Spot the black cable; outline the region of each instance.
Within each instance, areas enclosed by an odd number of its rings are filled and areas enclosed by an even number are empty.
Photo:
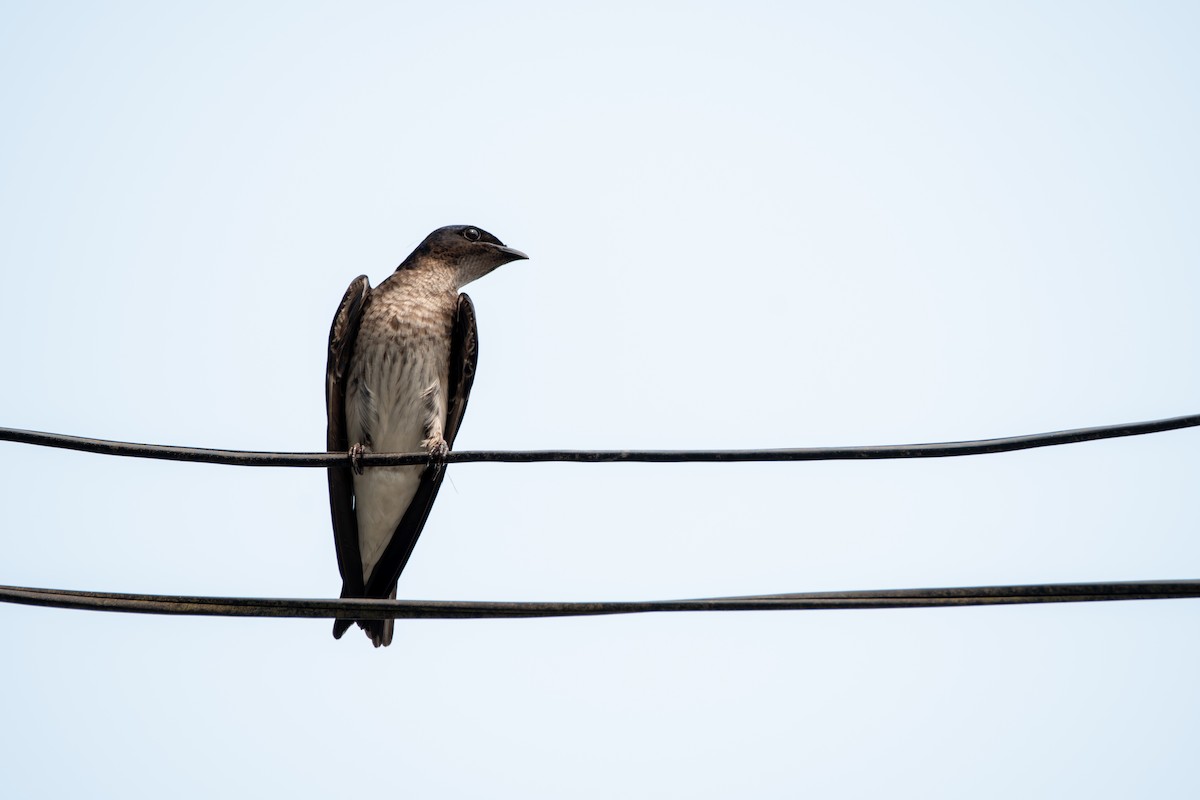
[[[199,597],[74,591],[0,585],[0,602],[49,607],[168,615],[363,619],[382,618],[520,618],[586,616],[664,612],[799,610],[937,607],[1200,598],[1200,580],[1109,582],[809,593],[656,601],[580,602],[503,602]]]
[[[1138,435],[1200,426],[1200,414],[1165,419],[975,441],[898,445],[746,450],[612,450],[466,451],[448,453],[445,463],[492,462],[520,463],[541,462],[570,462],[589,463],[612,462],[703,462],[708,463],[774,461],[857,460],[948,457],[996,453]],[[0,427],[0,440],[109,455],[257,467],[324,467],[349,465],[347,453],[307,452],[291,453],[229,450],[138,444]],[[362,459],[363,467],[426,464],[430,460],[426,454],[365,454]]]

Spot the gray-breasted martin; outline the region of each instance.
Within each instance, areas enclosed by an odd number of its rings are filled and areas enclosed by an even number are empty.
[[[397,581],[413,550],[444,477],[444,467],[439,461],[453,444],[465,411],[477,361],[477,333],[473,304],[459,289],[504,264],[528,257],[478,227],[459,225],[436,229],[374,290],[365,275],[352,281],[337,310],[330,332],[326,380],[328,451],[349,451],[353,466],[328,469],[331,510],[343,598],[395,598]],[[411,453],[422,450],[434,456],[434,464],[362,469],[357,462],[364,452]],[[392,643],[393,620],[356,620],[377,647]],[[332,631],[338,639],[355,620],[337,620]]]

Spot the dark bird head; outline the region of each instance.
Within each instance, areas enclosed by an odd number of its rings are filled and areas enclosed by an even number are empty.
[[[398,268],[398,270],[417,268],[430,262],[451,265],[455,269],[459,288],[509,262],[529,258],[524,252],[506,246],[494,235],[478,227],[466,225],[456,225],[440,228],[429,234]]]

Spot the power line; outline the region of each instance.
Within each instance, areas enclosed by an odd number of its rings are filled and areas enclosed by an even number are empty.
[[[1101,583],[1067,583],[1028,585],[804,593],[657,601],[539,602],[427,601],[348,599],[241,598],[110,593],[0,586],[0,602],[60,608],[169,615],[278,618],[341,618],[345,619],[414,618],[442,619],[533,618],[677,612],[908,608],[1199,598],[1200,580]]]
[[[63,608],[174,615],[370,619],[381,618],[515,618],[581,616],[688,611],[803,610],[867,608],[901,608],[1193,598],[1200,597],[1200,580],[1182,580],[804,593],[659,601],[549,602],[402,601],[358,599],[233,598],[88,592],[0,585],[0,602]],[[462,451],[448,454],[446,463],[491,462],[708,462],[851,460],[947,457],[1005,452],[1167,431],[1200,426],[1200,414],[1159,420],[983,440],[925,444],[754,450]],[[341,453],[291,453],[223,450],[128,443],[0,427],[0,440],[109,455],[246,466],[321,467],[348,465],[349,455]],[[368,454],[362,458],[363,467],[424,464],[430,460],[426,454]]]
[[[444,463],[493,462],[516,463],[547,462],[601,463],[606,462],[701,462],[708,463],[835,460],[864,460],[949,457],[998,453],[1160,432],[1200,426],[1200,414],[1165,419],[973,441],[898,445],[736,450],[582,450],[492,451],[462,451],[448,453]],[[130,443],[0,427],[0,440],[117,456],[258,467],[330,467],[350,464],[346,453],[241,451]],[[364,467],[428,464],[429,456],[422,453],[403,454],[365,454],[361,460]]]

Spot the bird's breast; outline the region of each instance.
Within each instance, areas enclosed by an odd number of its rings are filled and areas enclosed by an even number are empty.
[[[375,452],[414,452],[425,437],[424,424],[427,414],[423,407],[422,394],[434,383],[444,387],[448,380],[450,343],[454,308],[440,297],[412,296],[402,292],[382,293],[372,301],[362,322],[351,365],[347,391],[347,427],[352,441],[364,442]]]

